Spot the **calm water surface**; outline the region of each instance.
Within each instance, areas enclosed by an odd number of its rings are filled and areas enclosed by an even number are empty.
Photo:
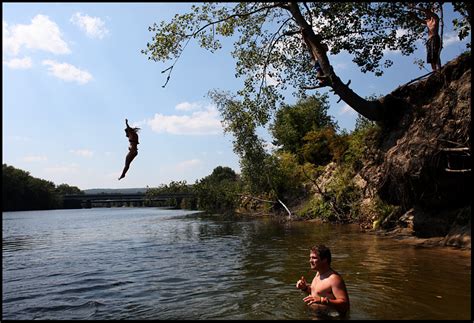
[[[383,237],[360,233],[357,227],[328,225],[304,222],[284,223],[267,219],[237,219],[188,211],[153,208],[96,208],[92,209],[16,212],[3,212],[2,279],[3,319],[318,319],[302,300],[305,295],[294,287],[301,274],[310,280],[315,274],[309,270],[309,246],[324,242],[332,249],[334,269],[343,275],[349,292],[351,309],[348,319],[471,319],[471,255],[460,251],[418,248]]]

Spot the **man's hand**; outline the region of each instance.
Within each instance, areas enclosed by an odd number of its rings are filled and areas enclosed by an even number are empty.
[[[317,304],[321,304],[321,297],[319,296],[313,296],[309,295],[302,300],[308,304],[306,305]]]
[[[304,277],[305,276],[301,276],[301,279],[297,281],[296,286],[296,288],[300,289],[304,291],[306,291],[308,286],[306,281]]]

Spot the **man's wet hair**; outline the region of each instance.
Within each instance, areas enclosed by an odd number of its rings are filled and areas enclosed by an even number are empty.
[[[316,253],[321,259],[327,259],[328,264],[330,265],[331,261],[331,253],[329,248],[322,244],[318,245],[316,245],[312,247],[311,247],[310,251]]]

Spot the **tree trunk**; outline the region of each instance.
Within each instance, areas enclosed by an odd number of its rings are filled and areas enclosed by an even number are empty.
[[[322,43],[321,37],[315,34],[311,25],[309,25],[303,16],[296,2],[289,2],[287,7],[302,30],[310,47],[309,49],[313,55],[318,61],[324,74],[327,78],[328,84],[340,98],[361,115],[372,121],[380,121],[384,118],[383,105],[378,101],[369,101],[362,98],[348,87],[348,85],[344,84],[336,74],[330,64]]]

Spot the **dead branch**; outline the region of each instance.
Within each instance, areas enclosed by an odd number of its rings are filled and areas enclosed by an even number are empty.
[[[327,85],[318,85],[316,86],[302,86],[302,89],[309,90],[321,88],[329,86]]]
[[[252,199],[263,202],[270,203],[274,204],[279,203],[284,207],[288,214],[290,220],[292,215],[291,212],[285,204],[279,199],[276,201],[267,200],[255,197],[250,195],[242,194],[237,194],[242,197],[246,197]]]
[[[279,199],[278,198],[278,202],[285,208],[289,215],[289,219],[291,219],[291,215],[292,215],[290,211],[283,202]]]
[[[447,172],[454,173],[466,173],[471,172],[471,169],[455,169],[445,168],[446,173]]]
[[[462,147],[460,148],[443,148],[439,149],[442,151],[449,152],[467,152],[465,151],[469,152],[470,150],[470,148],[466,147]]]
[[[412,80],[407,83],[405,83],[402,87],[408,86],[410,84],[425,77],[431,75],[429,74],[433,74],[433,70],[432,72],[430,72],[426,74]]]

